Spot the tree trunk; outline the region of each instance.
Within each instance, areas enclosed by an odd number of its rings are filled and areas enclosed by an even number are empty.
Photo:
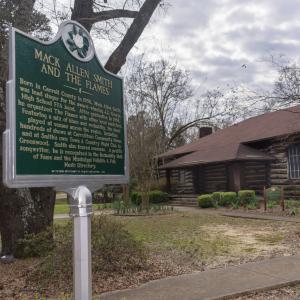
[[[55,199],[55,192],[52,188],[18,189],[10,189],[5,187],[2,183],[2,172],[0,178],[0,230],[2,247],[1,250],[1,256],[6,255],[14,255],[16,248],[16,242],[24,237],[25,234],[35,234],[43,231],[53,224],[53,215]],[[22,0],[19,6],[17,16],[13,24],[14,27],[24,31],[28,31],[29,21],[32,15],[35,0]],[[1,103],[5,103],[4,94],[5,96],[5,83],[7,79],[7,55],[8,41],[6,41],[1,50],[0,56],[1,68],[1,88],[0,99]],[[0,125],[1,135],[5,128],[5,112],[1,105],[0,120]],[[0,158],[0,166],[2,170],[2,152]]]
[[[78,0],[74,2],[74,7],[71,18],[73,20],[75,20],[85,27],[88,31],[90,31],[92,27],[93,23],[92,19],[93,11],[93,0],[82,0],[78,1]]]
[[[55,192],[52,188],[34,189],[8,189],[1,184],[0,188],[1,190],[0,213],[0,228],[2,247],[1,252],[1,256],[6,255],[15,255],[17,241],[23,239],[26,234],[36,234],[46,230],[53,225],[53,212],[55,200]],[[22,255],[23,249],[22,243],[19,243],[18,250],[19,255]]]

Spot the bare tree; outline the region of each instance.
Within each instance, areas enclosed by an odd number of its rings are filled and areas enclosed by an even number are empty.
[[[146,111],[159,125],[160,137],[158,153],[177,146],[190,140],[191,136],[186,132],[193,128],[197,130],[202,126],[209,126],[222,128],[232,124],[233,122],[244,118],[243,112],[246,112],[245,105],[239,101],[239,95],[234,87],[228,87],[225,89],[217,88],[210,90],[198,95],[194,95],[191,79],[189,73],[178,67],[177,64],[163,59],[155,62],[147,62],[143,55],[133,62],[132,68],[129,72],[127,83],[128,95],[129,114],[137,114],[137,111]]]
[[[121,20],[125,18],[131,18],[133,20],[123,37],[120,43],[110,56],[105,66],[106,69],[114,73],[118,73],[123,65],[125,64],[127,55],[138,40],[144,30],[156,8],[163,0],[145,0],[141,6],[140,5],[140,1],[118,1],[119,8],[113,8],[99,1],[89,0],[75,0],[72,15],[72,19],[77,21],[83,25],[86,29],[90,31],[94,23],[103,22],[102,30],[109,31],[112,27],[112,23],[107,21]],[[141,7],[137,10],[130,10],[126,8],[130,5],[135,7]],[[118,28],[118,26],[114,26],[114,28]]]
[[[300,104],[300,67],[298,61],[291,61],[287,59],[283,56],[277,57],[271,56],[269,62],[278,73],[278,77],[274,81],[273,87],[266,90],[252,90],[246,89],[240,93],[241,100],[254,110],[256,115],[261,113],[278,110],[278,109],[287,108],[291,106]]]
[[[142,203],[143,208],[147,208],[149,203],[147,196],[154,178],[155,178],[155,170],[156,164],[155,157],[157,154],[157,150],[160,138],[159,129],[159,124],[155,122],[147,112],[143,111],[140,111],[136,114],[130,116],[128,122],[128,141],[130,165],[131,177],[136,179],[138,188],[142,192],[143,192]]]
[[[48,226],[52,224],[53,218],[53,211],[55,200],[55,193],[51,188],[37,189],[7,189],[1,184],[0,215],[0,228],[2,243],[2,255],[14,254],[16,241],[23,237],[25,233],[37,233],[43,230]],[[123,32],[123,37],[118,46],[110,57],[106,65],[107,69],[112,72],[117,73],[126,61],[126,57],[140,36],[150,19],[156,7],[160,4],[161,0],[146,0],[142,3],[133,0],[113,1],[121,6],[117,8],[105,4],[108,1],[80,0],[75,0],[72,12],[72,19],[76,20],[82,24],[90,31],[93,24],[103,23],[103,29],[110,21],[113,25],[118,19],[122,20],[127,18],[132,20],[131,24],[128,24],[127,31]],[[35,0],[0,0],[0,13],[1,17],[0,26],[0,52],[1,87],[0,91],[1,109],[0,119],[1,125],[1,133],[5,128],[5,106],[4,102],[5,88],[5,83],[7,80],[7,59],[8,55],[7,46],[7,26],[11,25],[26,32],[39,31],[42,37],[47,24],[45,16],[34,9]],[[132,10],[126,9],[129,5],[137,10]],[[65,15],[56,11],[55,14],[65,17]],[[118,25],[114,28],[118,29]]]
[[[278,107],[288,107],[288,106],[300,104],[300,65],[294,63],[290,65],[281,65],[278,70],[279,76],[274,85],[273,97],[273,103]]]
[[[142,60],[138,62],[128,80],[128,91],[129,97],[128,101],[130,105],[135,107],[138,106],[149,113],[154,120],[159,123],[160,139],[161,139],[160,148],[160,152],[165,151],[168,147],[169,136],[178,112],[179,105],[191,98],[192,94],[192,89],[190,83],[190,78],[189,73],[179,68],[174,62],[174,64],[163,59],[155,62],[145,62]]]

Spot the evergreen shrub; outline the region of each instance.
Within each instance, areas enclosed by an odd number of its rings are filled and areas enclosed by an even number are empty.
[[[234,203],[236,203],[237,199],[237,194],[234,192],[224,192],[223,191],[222,196],[218,204],[218,205],[226,207],[227,206],[229,206],[233,204]]]
[[[153,190],[149,192],[149,202],[152,203],[158,203],[167,202],[168,200],[168,193],[164,192],[160,190]]]
[[[215,206],[218,206],[221,201],[222,196],[223,194],[223,192],[214,192],[213,194],[212,192],[213,201]]]
[[[213,199],[213,198],[212,194],[206,194],[199,196],[197,199],[200,207],[203,208],[209,208],[214,206]]]
[[[257,202],[255,192],[254,190],[240,190],[238,193],[238,200],[241,206],[246,206],[250,204],[255,204]]]

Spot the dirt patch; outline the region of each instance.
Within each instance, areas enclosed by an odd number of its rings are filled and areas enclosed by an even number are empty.
[[[280,250],[281,251],[288,248],[287,246],[281,243],[288,231],[287,229],[283,229],[278,232],[274,233],[273,229],[267,227],[259,229],[255,228],[256,229],[252,230],[248,226],[234,227],[232,225],[226,224],[227,225],[206,226],[206,230],[212,234],[216,236],[221,234],[226,237],[230,239],[235,245],[235,252],[240,254],[244,252],[251,253],[250,249],[255,249],[257,253],[266,251],[268,252],[276,250]]]

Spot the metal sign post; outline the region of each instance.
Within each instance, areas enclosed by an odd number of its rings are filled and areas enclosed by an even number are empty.
[[[9,72],[9,79],[7,83],[6,112],[6,129],[3,135],[3,183],[11,188],[34,187],[54,187],[58,191],[65,191],[70,197],[70,214],[73,219],[74,233],[73,249],[74,265],[74,284],[73,288],[75,300],[92,300],[91,249],[91,238],[92,192],[100,188],[105,184],[123,184],[128,182],[129,175],[125,109],[123,93],[123,82],[122,78],[105,70],[97,57],[93,43],[88,31],[79,22],[67,21],[61,24],[55,38],[49,42],[42,41],[14,28],[10,29]]]
[[[80,300],[84,299],[88,300],[92,300],[92,280],[91,257],[91,217],[93,213],[92,210],[92,195],[89,189],[84,186],[79,186],[78,188],[66,190],[66,191],[70,197],[69,201],[70,203],[70,215],[73,219],[73,291],[73,300]]]

